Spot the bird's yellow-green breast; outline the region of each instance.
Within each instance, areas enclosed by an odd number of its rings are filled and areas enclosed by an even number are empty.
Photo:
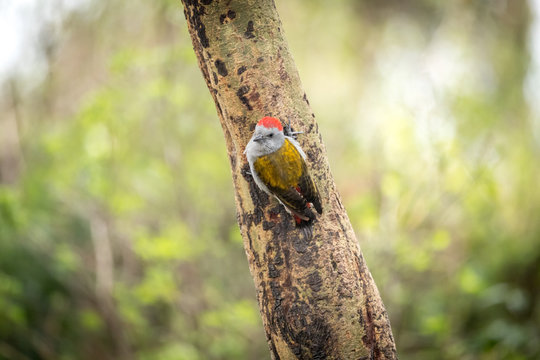
[[[285,139],[283,146],[275,152],[259,157],[254,163],[254,168],[261,181],[266,184],[269,188],[273,188],[286,189],[298,186],[299,180],[306,171],[306,167],[303,159],[301,155],[294,145],[286,138]]]

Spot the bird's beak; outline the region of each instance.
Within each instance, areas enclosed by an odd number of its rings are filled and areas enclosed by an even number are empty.
[[[259,141],[260,141],[265,137],[262,135],[256,135],[258,136],[254,136],[252,140],[256,142]]]

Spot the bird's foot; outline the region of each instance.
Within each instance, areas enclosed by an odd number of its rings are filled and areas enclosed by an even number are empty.
[[[288,123],[284,125],[284,130],[283,128],[284,135],[292,138],[296,140],[298,134],[302,134],[304,132],[300,131],[293,131],[292,126],[291,128],[290,117],[288,120]]]

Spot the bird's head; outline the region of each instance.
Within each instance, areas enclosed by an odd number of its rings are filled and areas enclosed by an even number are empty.
[[[283,131],[283,127],[281,123],[277,118],[271,117],[263,117],[257,124],[253,135],[246,148],[245,153],[249,155],[258,156],[262,156],[276,151],[283,145],[285,138]]]

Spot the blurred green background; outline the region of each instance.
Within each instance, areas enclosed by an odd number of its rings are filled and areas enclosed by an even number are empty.
[[[26,34],[25,53],[2,79],[0,109],[0,359],[270,359],[236,220],[233,191],[223,136],[213,104],[196,63],[179,0],[132,0],[24,1],[17,12],[9,1],[0,3],[0,11],[24,19],[18,35]],[[365,1],[277,0],[288,41],[321,130],[336,181],[369,267],[386,304],[401,359],[538,359],[540,349],[540,0],[501,0],[467,1],[400,0]]]

